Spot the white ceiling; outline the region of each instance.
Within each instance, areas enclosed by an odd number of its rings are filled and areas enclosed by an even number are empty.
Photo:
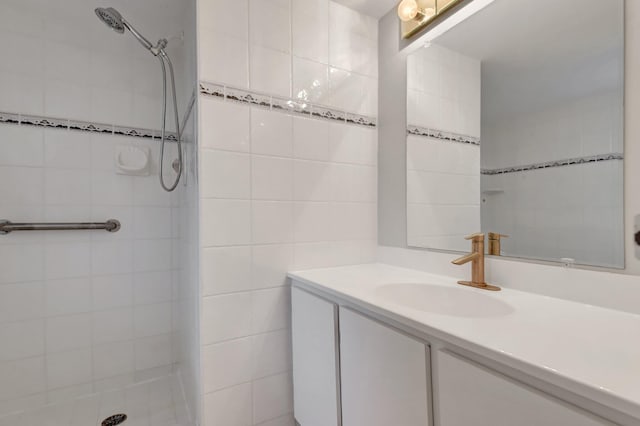
[[[621,67],[623,55],[623,12],[624,2],[620,0],[562,0],[496,0],[491,5],[465,21],[457,25],[437,39],[436,43],[461,53],[482,60],[483,118],[498,117],[513,112],[537,109],[544,105],[584,96],[590,93],[617,88],[621,85]]]
[[[359,12],[379,19],[392,9],[396,7],[400,0],[334,0],[334,1]]]

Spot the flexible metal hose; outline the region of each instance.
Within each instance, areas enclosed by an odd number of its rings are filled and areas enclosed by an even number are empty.
[[[179,123],[179,117],[177,103],[176,91],[173,66],[169,57],[162,49],[158,57],[160,61],[163,75],[163,106],[162,119],[161,142],[160,165],[159,178],[162,188],[168,192],[172,192],[177,187],[183,172],[183,156],[181,142],[181,131]],[[178,160],[179,166],[177,171],[177,175],[173,184],[169,185],[165,184],[163,173],[164,167],[164,157],[166,138],[166,124],[167,102],[167,73],[165,63],[165,59],[169,66],[169,70],[172,92],[177,143],[178,153]]]

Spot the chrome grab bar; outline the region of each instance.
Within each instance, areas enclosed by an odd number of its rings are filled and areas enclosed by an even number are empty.
[[[110,219],[105,222],[81,223],[83,222],[75,223],[13,223],[7,220],[0,220],[0,235],[8,234],[13,231],[35,231],[58,230],[105,230],[108,232],[116,232],[122,227],[119,221],[114,219]]]

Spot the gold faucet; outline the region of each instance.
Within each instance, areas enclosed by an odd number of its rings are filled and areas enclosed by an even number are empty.
[[[472,252],[466,255],[452,261],[453,264],[458,265],[463,265],[469,262],[472,262],[472,281],[458,281],[458,284],[464,285],[491,291],[501,291],[500,287],[492,285],[486,283],[484,277],[484,241],[485,235],[482,233],[475,233],[464,238],[467,240],[472,240]]]
[[[501,238],[506,238],[509,236],[499,233],[489,232],[488,237],[488,254],[490,255],[501,256]]]

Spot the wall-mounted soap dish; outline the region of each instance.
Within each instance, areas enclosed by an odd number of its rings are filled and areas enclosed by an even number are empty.
[[[117,173],[120,174],[140,176],[148,176],[150,173],[149,148],[145,147],[140,147],[129,145],[117,145],[115,151],[115,164]]]

